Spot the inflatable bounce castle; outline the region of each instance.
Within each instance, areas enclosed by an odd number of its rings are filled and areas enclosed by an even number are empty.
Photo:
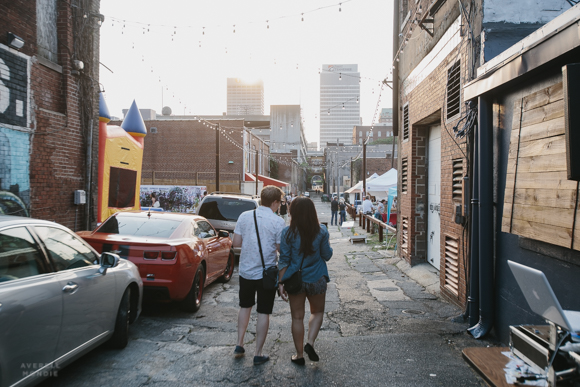
[[[144,122],[135,102],[133,102],[121,126],[106,125],[111,119],[103,94],[101,92],[99,108],[99,159],[98,194],[98,223],[101,223],[111,215],[119,211],[136,210],[140,209],[140,188],[144,143],[144,138],[147,132]]]

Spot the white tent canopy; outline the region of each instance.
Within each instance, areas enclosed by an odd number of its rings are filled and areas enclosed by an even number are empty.
[[[360,193],[362,190],[363,186],[363,182],[361,181],[358,182],[358,183],[351,188],[345,191],[347,193]],[[368,189],[368,185],[370,181],[375,179],[379,177],[380,176],[376,173],[375,173],[366,179],[367,185],[367,191]]]
[[[369,194],[378,198],[382,198],[387,196],[387,191],[391,188],[397,186],[397,182],[398,174],[396,169],[392,168],[389,171],[367,183],[367,190]]]

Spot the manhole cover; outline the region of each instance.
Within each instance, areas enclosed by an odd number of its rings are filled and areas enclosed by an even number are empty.
[[[402,313],[409,314],[422,314],[426,313],[422,311],[409,309],[410,310],[403,310]]]

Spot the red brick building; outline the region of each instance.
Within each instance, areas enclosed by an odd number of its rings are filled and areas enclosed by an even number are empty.
[[[215,127],[219,124],[219,153],[220,191],[240,192],[240,183],[244,181],[244,172],[255,173],[256,167],[255,151],[258,150],[258,174],[269,176],[269,147],[263,140],[244,129],[244,119],[203,120],[171,118],[144,121],[149,135],[145,136],[142,179],[142,184],[171,185],[206,185],[208,192],[216,191],[216,131]],[[112,125],[120,125],[121,122],[111,122]]]
[[[71,228],[86,229],[94,224],[96,189],[97,156],[98,130],[99,28],[103,19],[99,12],[99,0],[81,0],[74,4],[55,0],[33,1],[16,0],[0,3],[0,94],[0,213],[18,214],[56,221]],[[87,191],[87,204],[74,205],[74,193],[77,189]]]

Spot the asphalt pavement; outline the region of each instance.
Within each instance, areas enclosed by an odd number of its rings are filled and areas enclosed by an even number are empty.
[[[303,368],[290,362],[291,355],[295,353],[290,330],[290,313],[288,304],[277,297],[264,350],[272,359],[261,366],[253,366],[256,314],[254,310],[246,336],[246,355],[238,360],[233,355],[237,335],[238,291],[239,278],[237,272],[228,284],[213,283],[206,290],[201,309],[195,314],[184,313],[174,304],[145,304],[143,313],[130,330],[130,342],[124,350],[112,350],[101,346],[59,372],[57,377],[43,382],[42,386],[261,386],[357,386],[361,385],[384,386],[486,386],[484,382],[461,357],[461,349],[470,346],[484,346],[490,343],[476,340],[466,333],[467,324],[452,321],[462,310],[440,298],[438,272],[428,264],[411,267],[372,238],[368,244],[350,244],[349,237],[354,230],[329,226],[333,256],[328,264],[331,281],[328,286],[326,310],[322,328],[314,346],[321,359],[317,364],[308,360]],[[322,203],[315,195],[314,200],[321,222],[330,222],[330,203]],[[366,233],[355,227],[354,233]],[[307,326],[308,311],[304,319]]]

